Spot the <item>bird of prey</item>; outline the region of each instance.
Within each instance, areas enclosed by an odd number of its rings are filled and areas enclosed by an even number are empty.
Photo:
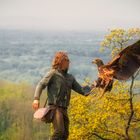
[[[97,65],[98,69],[98,79],[94,81],[93,85],[91,86],[94,88],[98,87],[102,89],[103,89],[102,97],[106,91],[111,91],[113,84],[114,79],[122,80],[126,80],[128,79],[139,69],[140,65],[140,40],[135,43],[125,48],[119,53],[115,56],[113,60],[112,60],[106,64],[104,64],[102,60],[98,58],[93,60],[92,63]]]

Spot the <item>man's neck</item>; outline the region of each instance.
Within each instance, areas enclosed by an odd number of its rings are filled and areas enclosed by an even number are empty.
[[[61,74],[66,75],[68,73],[68,69],[64,70],[59,70],[58,68],[58,70]]]

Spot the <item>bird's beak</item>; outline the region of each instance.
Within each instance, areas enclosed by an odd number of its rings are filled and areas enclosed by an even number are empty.
[[[92,60],[92,64],[95,64],[95,60]]]

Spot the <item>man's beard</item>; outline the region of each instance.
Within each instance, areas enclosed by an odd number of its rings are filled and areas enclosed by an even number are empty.
[[[69,72],[68,71],[68,68],[62,71],[65,73]]]

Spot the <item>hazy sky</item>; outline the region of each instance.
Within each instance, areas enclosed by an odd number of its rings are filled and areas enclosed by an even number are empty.
[[[111,28],[121,27],[125,28],[132,27],[140,27],[140,0],[0,0],[0,28],[11,28],[36,29],[59,30],[95,30],[95,29],[99,30]]]

